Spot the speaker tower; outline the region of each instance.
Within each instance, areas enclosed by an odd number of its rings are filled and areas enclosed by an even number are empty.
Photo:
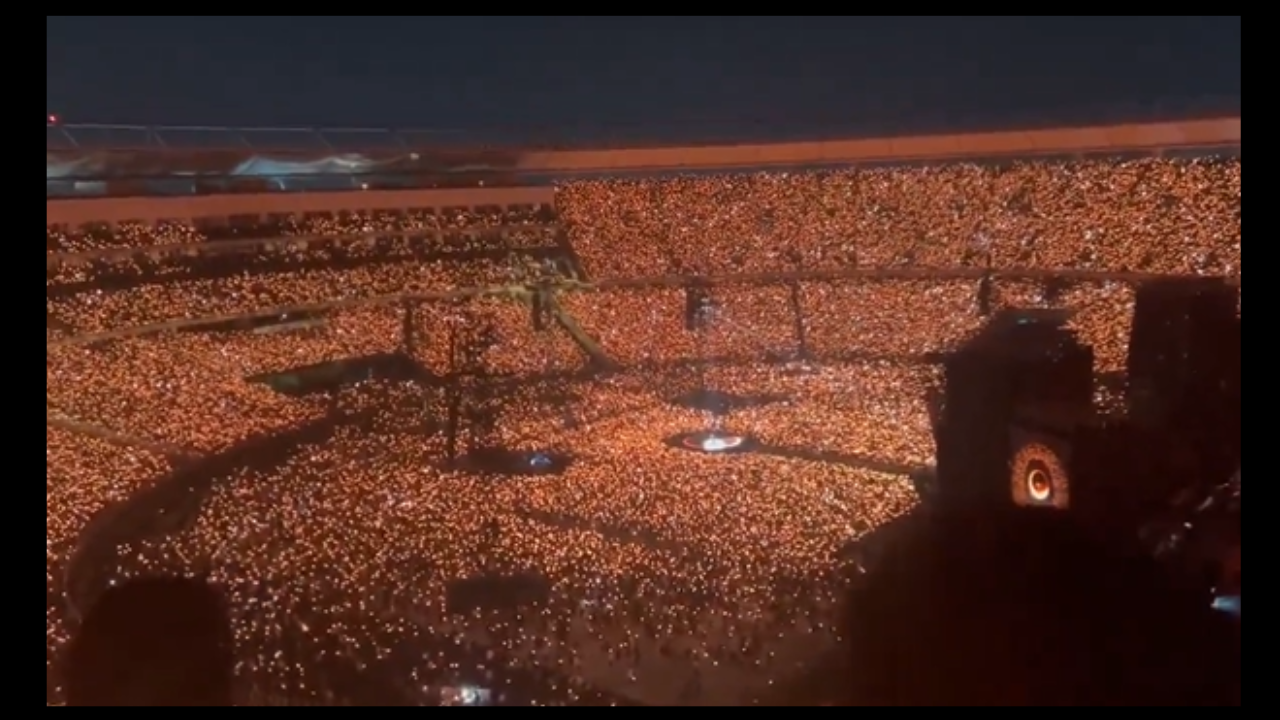
[[[1066,316],[1061,313],[1011,310],[995,315],[983,331],[947,359],[945,395],[937,428],[938,474],[936,488],[940,502],[955,505],[1007,506],[1011,504],[1065,504],[1071,496],[1060,468],[1067,445],[1052,438],[1069,434],[1067,430],[1044,435],[1039,443],[1016,441],[1028,484],[1010,486],[1010,430],[1020,418],[1032,416],[1042,419],[1035,427],[1071,428],[1088,419],[1091,409],[1093,353],[1065,328]]]

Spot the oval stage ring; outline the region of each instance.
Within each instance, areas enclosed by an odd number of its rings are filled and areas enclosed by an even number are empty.
[[[668,439],[668,444],[685,450],[710,454],[718,454],[749,451],[753,446],[753,439],[749,436],[720,430],[684,433]]]

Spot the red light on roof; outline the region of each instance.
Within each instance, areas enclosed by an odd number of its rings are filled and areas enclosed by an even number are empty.
[[[59,123],[59,117],[55,114],[47,114],[47,124],[55,125]]]

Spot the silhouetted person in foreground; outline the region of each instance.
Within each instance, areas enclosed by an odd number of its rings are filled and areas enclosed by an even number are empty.
[[[1240,651],[1238,627],[1209,607],[1209,597],[1181,594],[1152,560],[1120,557],[1078,533],[1067,516],[1049,511],[1018,511],[994,515],[966,513],[927,519],[875,555],[869,579],[857,587],[849,603],[847,665],[818,680],[823,693],[835,702],[857,705],[1232,705],[1240,703]],[[110,590],[92,609],[71,646],[68,673],[70,704],[85,706],[214,706],[230,704],[232,662],[227,614],[216,592],[199,581],[149,578]]]
[[[963,513],[929,519],[881,554],[872,569],[872,575],[852,593],[847,624],[851,652],[846,702],[861,705],[1232,705],[1240,703],[1239,629],[1209,607],[1209,597],[1179,593],[1155,562],[1143,557],[1123,558],[1087,538],[1061,512],[1024,510],[996,514]]]
[[[202,581],[175,578],[139,579],[109,590],[90,610],[69,648],[67,674],[69,704],[76,706],[222,706],[230,704],[232,663],[228,614],[217,592]]]

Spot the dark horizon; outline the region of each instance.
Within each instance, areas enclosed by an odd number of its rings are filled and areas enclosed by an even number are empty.
[[[389,18],[296,17],[47,17],[47,106],[62,122],[161,126],[422,128],[441,134],[509,141],[697,141],[715,138],[783,139],[1154,120],[1238,112],[1240,101],[1240,18],[1236,17],[1003,17],[985,18],[725,17],[503,17]]]

